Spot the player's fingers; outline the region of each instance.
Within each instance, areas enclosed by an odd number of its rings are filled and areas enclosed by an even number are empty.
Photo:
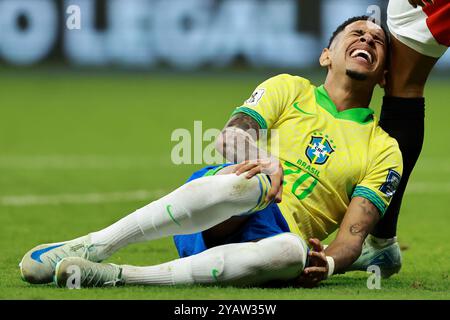
[[[237,176],[252,169],[256,166],[257,166],[257,164],[253,162],[249,162],[249,163],[244,164],[235,172]]]
[[[309,283],[317,281],[324,278],[324,276],[323,272],[311,271],[306,272],[308,273],[303,272],[301,278],[298,279],[302,281],[303,282],[309,282]]]
[[[308,240],[310,241],[309,242],[313,248],[314,251],[319,251],[317,252],[323,251],[323,247],[319,240],[316,238],[312,238]]]
[[[314,257],[318,259],[318,260],[326,263],[327,262],[326,258],[323,253],[314,251],[310,251],[309,254],[310,257]]]
[[[245,165],[250,161],[246,160],[242,162],[237,164],[234,166],[233,167],[231,171],[233,173],[235,173],[243,166]]]
[[[319,256],[319,257],[314,256],[310,254],[308,254],[309,260],[308,266],[315,267],[326,267],[327,265],[326,257],[324,260],[323,258]]]
[[[266,197],[266,202],[271,202],[275,197],[277,193],[277,191],[274,186],[272,186],[268,193]]]
[[[307,275],[309,275],[312,277],[316,276],[319,274],[321,275],[327,273],[327,271],[328,271],[326,267],[312,266],[314,267],[309,267],[305,268],[303,272]]]
[[[248,179],[249,179],[256,175],[257,174],[261,173],[261,167],[259,166],[255,166],[257,167],[254,167],[250,170],[247,172],[245,177]]]
[[[271,189],[270,189],[266,198],[266,201],[272,201],[282,189],[283,172],[282,170],[278,170],[278,172],[272,175],[270,175],[271,181]],[[280,200],[281,202],[281,197]]]
[[[266,201],[269,202],[275,199],[276,196],[280,190],[280,179],[275,176],[271,176],[271,187],[266,197]]]
[[[281,182],[279,189],[279,190],[275,198],[275,202],[277,203],[281,203],[282,199],[283,184]]]

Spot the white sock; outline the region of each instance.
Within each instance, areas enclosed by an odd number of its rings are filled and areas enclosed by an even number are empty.
[[[307,247],[305,242],[298,236],[292,233],[284,233],[255,242],[238,243],[219,246],[209,249],[199,254],[184,258],[174,260],[170,262],[154,266],[140,267],[122,265],[122,280],[127,284],[164,285],[191,284],[229,284],[238,286],[257,285],[273,280],[285,281],[294,279],[299,276],[305,266],[307,255]]]
[[[375,248],[383,248],[388,246],[396,242],[397,242],[397,237],[390,238],[384,239],[386,238],[379,238],[369,234],[368,239],[369,244]]]
[[[267,206],[265,198],[270,187],[270,182],[266,175],[260,174],[250,179],[246,179],[243,175],[228,174],[204,177],[192,181],[184,185],[160,199],[155,201],[125,217],[114,224],[100,231],[91,234],[91,242],[97,245],[101,252],[97,254],[104,259],[127,244],[181,234],[188,234],[202,231],[220,223],[235,215],[245,214],[258,211]]]

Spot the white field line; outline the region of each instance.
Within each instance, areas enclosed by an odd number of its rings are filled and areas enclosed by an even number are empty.
[[[414,194],[419,195],[423,194],[432,195],[441,195],[443,194],[450,195],[450,182],[416,182],[412,181],[411,183],[408,183],[406,190],[406,194]]]
[[[72,194],[42,195],[13,195],[0,197],[0,206],[24,206],[47,205],[74,204],[94,204],[116,202],[139,201],[143,200],[152,201],[165,195],[168,191],[160,190],[153,190],[149,191],[145,190],[135,190],[135,191],[100,193]]]
[[[62,155],[55,154],[51,155],[0,155],[0,170],[5,169],[58,169],[63,170],[86,169],[116,169],[147,168],[153,166],[165,166],[169,167],[174,166],[169,155],[142,156],[136,155],[97,155],[93,154],[89,155]],[[413,173],[450,173],[450,158],[442,158],[420,157]]]
[[[74,204],[94,204],[116,202],[141,201],[143,200],[152,201],[165,195],[168,192],[164,190],[135,190],[135,191],[100,193],[72,194],[42,195],[12,195],[0,197],[0,206],[26,206],[49,205]],[[450,195],[450,183],[413,182],[408,185],[406,194],[423,195]]]
[[[161,166],[172,166],[170,155],[164,156],[159,155],[153,156],[136,156],[80,155],[35,155],[31,156],[11,155],[0,155],[0,169],[68,169],[119,169],[140,168],[152,166],[156,165]]]

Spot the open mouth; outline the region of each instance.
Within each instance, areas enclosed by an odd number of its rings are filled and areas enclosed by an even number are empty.
[[[357,49],[353,51],[350,56],[361,61],[364,61],[370,64],[372,64],[373,60],[373,58],[371,54],[367,51],[362,49]]]

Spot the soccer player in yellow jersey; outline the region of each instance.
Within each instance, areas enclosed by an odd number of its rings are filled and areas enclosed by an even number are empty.
[[[58,286],[99,286],[125,284],[167,285],[200,283],[204,284],[259,285],[275,281],[312,287],[335,272],[344,272],[359,256],[365,238],[384,214],[402,175],[402,159],[397,143],[380,128],[372,110],[368,108],[374,87],[384,84],[388,46],[386,31],[365,17],[357,17],[347,21],[336,30],[328,47],[320,55],[320,64],[328,70],[325,83],[317,87],[304,78],[285,74],[273,77],[262,83],[245,103],[237,108],[217,141],[217,148],[230,163],[205,168],[195,173],[186,184],[165,196],[130,214],[107,228],[67,242],[40,245],[27,253],[21,261],[22,278],[31,283],[45,283],[54,280]],[[180,258],[163,264],[143,267],[98,263],[126,245],[174,235]],[[267,134],[269,143],[279,141],[278,147],[266,151],[257,145],[262,133]],[[324,250],[320,242],[339,227],[336,239]]]

